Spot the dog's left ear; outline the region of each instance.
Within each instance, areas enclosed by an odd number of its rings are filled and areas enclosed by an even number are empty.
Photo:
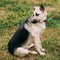
[[[33,8],[35,11],[36,6],[34,6]]]
[[[44,11],[45,9],[43,2],[40,6],[40,10]]]

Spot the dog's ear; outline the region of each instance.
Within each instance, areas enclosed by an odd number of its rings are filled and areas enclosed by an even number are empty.
[[[34,6],[33,8],[35,11],[36,6]]]
[[[40,10],[44,11],[45,9],[43,2],[40,6]]]

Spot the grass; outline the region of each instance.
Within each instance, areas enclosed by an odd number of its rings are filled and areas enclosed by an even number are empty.
[[[33,1],[29,0],[21,0],[23,1],[15,0],[0,0],[0,60],[16,60],[16,57],[13,56],[9,54],[7,48],[8,48],[7,45],[12,36],[18,28],[19,26],[20,25],[32,14],[33,10],[32,6],[37,5],[39,6],[40,2],[39,0],[31,0]],[[59,8],[60,4],[60,0],[52,0],[54,1],[50,0],[46,2],[46,0],[43,1],[46,7],[47,8],[48,7],[52,8],[50,7],[57,9],[55,10],[50,11],[50,10],[48,12],[48,9],[47,9],[48,13],[48,15],[47,19],[51,17],[53,15],[57,13],[57,17],[56,15],[55,19],[51,19],[51,20],[46,22],[46,25],[47,27],[43,35],[42,34],[43,38],[41,38],[43,46],[46,50],[47,55],[45,56],[40,56],[38,53],[38,55],[33,57],[33,60],[60,60],[60,12]]]

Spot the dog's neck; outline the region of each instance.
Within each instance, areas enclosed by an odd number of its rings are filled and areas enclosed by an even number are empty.
[[[43,23],[47,21],[48,20],[44,20],[38,23]]]
[[[42,23],[47,21],[48,20],[43,20],[43,22]]]

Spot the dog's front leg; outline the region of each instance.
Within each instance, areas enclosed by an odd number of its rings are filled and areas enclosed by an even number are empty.
[[[45,55],[45,52],[42,52],[42,47],[39,35],[34,35],[33,37],[34,39],[35,47],[37,51],[40,55]]]

